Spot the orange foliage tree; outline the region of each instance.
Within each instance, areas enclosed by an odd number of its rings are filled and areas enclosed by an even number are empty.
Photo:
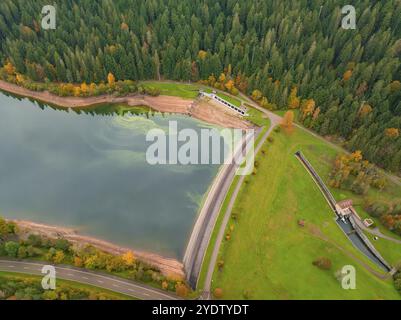
[[[113,74],[110,72],[107,77],[108,82],[109,86],[114,86],[115,82],[115,78]]]
[[[351,78],[353,73],[352,70],[348,70],[344,73],[343,78],[344,79],[342,80],[347,81]]]
[[[294,87],[291,91],[288,101],[288,105],[289,109],[295,109],[299,108],[300,104],[300,100],[297,96],[297,87]]]
[[[395,128],[387,128],[385,131],[385,135],[388,137],[392,138],[396,138],[399,137],[400,133],[399,134],[399,129]]]
[[[293,111],[287,111],[284,116],[282,121],[281,126],[285,128],[287,131],[291,131],[293,129],[294,113]]]

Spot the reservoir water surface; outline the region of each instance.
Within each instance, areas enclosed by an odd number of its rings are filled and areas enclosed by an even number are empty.
[[[145,139],[146,132],[154,127],[168,131],[168,120],[177,120],[179,128],[190,128],[198,131],[209,125],[182,115],[143,114],[107,115],[80,113],[70,110],[60,110],[25,99],[19,99],[0,93],[0,217],[30,220],[35,222],[76,228],[82,234],[92,236],[135,249],[150,251],[174,258],[181,259],[202,199],[218,170],[218,165],[148,165],[145,154],[149,144]]]

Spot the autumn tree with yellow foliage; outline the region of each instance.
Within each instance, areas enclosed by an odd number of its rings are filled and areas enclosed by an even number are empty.
[[[8,75],[15,75],[16,71],[16,69],[12,63],[8,61],[4,66],[4,69]]]
[[[294,125],[293,126],[294,118],[294,112],[292,111],[287,111],[284,116],[282,120],[281,125],[287,132],[292,132]]]
[[[295,109],[299,108],[300,104],[300,100],[297,96],[297,91],[298,91],[297,87],[293,87],[295,88],[292,88],[288,101],[288,108],[291,109]]]
[[[363,159],[362,151],[358,150],[350,154],[339,154],[335,160],[333,168],[330,177],[329,186],[336,188],[340,188],[352,191],[357,194],[363,195],[367,193],[370,187],[373,187],[381,190],[386,186],[387,182],[385,178],[374,165]]]
[[[115,85],[115,76],[110,72],[107,77],[108,83],[109,86],[112,87]]]
[[[387,128],[385,131],[385,135],[390,138],[398,138],[400,135],[399,129],[397,128]]]
[[[304,100],[301,105],[301,114],[302,120],[303,120],[310,115],[312,115],[315,109],[316,105],[315,101],[312,99],[307,99],[309,100]]]
[[[133,252],[132,251],[128,251],[122,255],[122,259],[127,266],[129,267],[134,266],[135,262],[135,257]]]
[[[349,81],[353,74],[352,70],[347,70],[344,74],[343,76],[343,80],[346,82]]]

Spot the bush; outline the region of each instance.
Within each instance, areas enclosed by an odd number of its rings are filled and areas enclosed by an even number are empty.
[[[189,290],[186,285],[185,285],[181,283],[177,283],[176,286],[176,293],[179,297],[183,297],[184,298],[188,296]]]
[[[371,216],[379,218],[384,215],[388,213],[390,208],[389,207],[387,204],[380,202],[376,202],[366,207],[366,210]]]
[[[56,240],[54,245],[56,249],[66,252],[68,252],[71,246],[71,244],[68,240],[59,238],[61,239],[59,239]]]
[[[8,256],[16,258],[18,254],[18,252],[20,245],[17,243],[13,241],[8,241],[10,242],[6,242],[5,246],[5,250]]]
[[[152,87],[145,87],[144,89],[144,93],[150,96],[159,96],[161,92],[162,91],[158,88]]]
[[[252,299],[252,291],[250,290],[244,290],[243,294],[243,298],[246,300]]]
[[[223,290],[220,288],[216,288],[214,291],[214,297],[218,299],[221,299],[223,296]]]
[[[318,267],[319,268],[323,270],[330,270],[332,266],[332,263],[330,259],[323,257],[321,257],[313,261],[313,265]]]
[[[398,279],[394,281],[394,285],[397,291],[399,291],[401,294],[401,279]]]
[[[28,253],[26,247],[22,246],[20,246],[18,250],[18,258],[22,259],[27,257],[28,255]]]
[[[401,215],[401,203],[398,203],[394,204],[391,214],[394,215]]]
[[[28,237],[28,241],[27,239],[26,243],[35,247],[41,247],[42,245],[42,238],[40,236],[32,234],[31,233]]]

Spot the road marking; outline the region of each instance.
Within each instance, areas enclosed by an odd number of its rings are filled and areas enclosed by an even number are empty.
[[[143,293],[143,295],[147,296],[151,296],[149,294],[145,293]]]
[[[103,281],[99,280],[96,281],[99,283],[105,283]]]
[[[14,265],[10,265],[7,267],[14,268],[16,267]]]
[[[86,280],[89,280],[89,278],[83,276],[82,278]]]
[[[74,275],[70,273],[68,273],[67,276],[69,276],[73,277]]]
[[[28,267],[23,267],[23,269],[27,270],[31,269]]]

